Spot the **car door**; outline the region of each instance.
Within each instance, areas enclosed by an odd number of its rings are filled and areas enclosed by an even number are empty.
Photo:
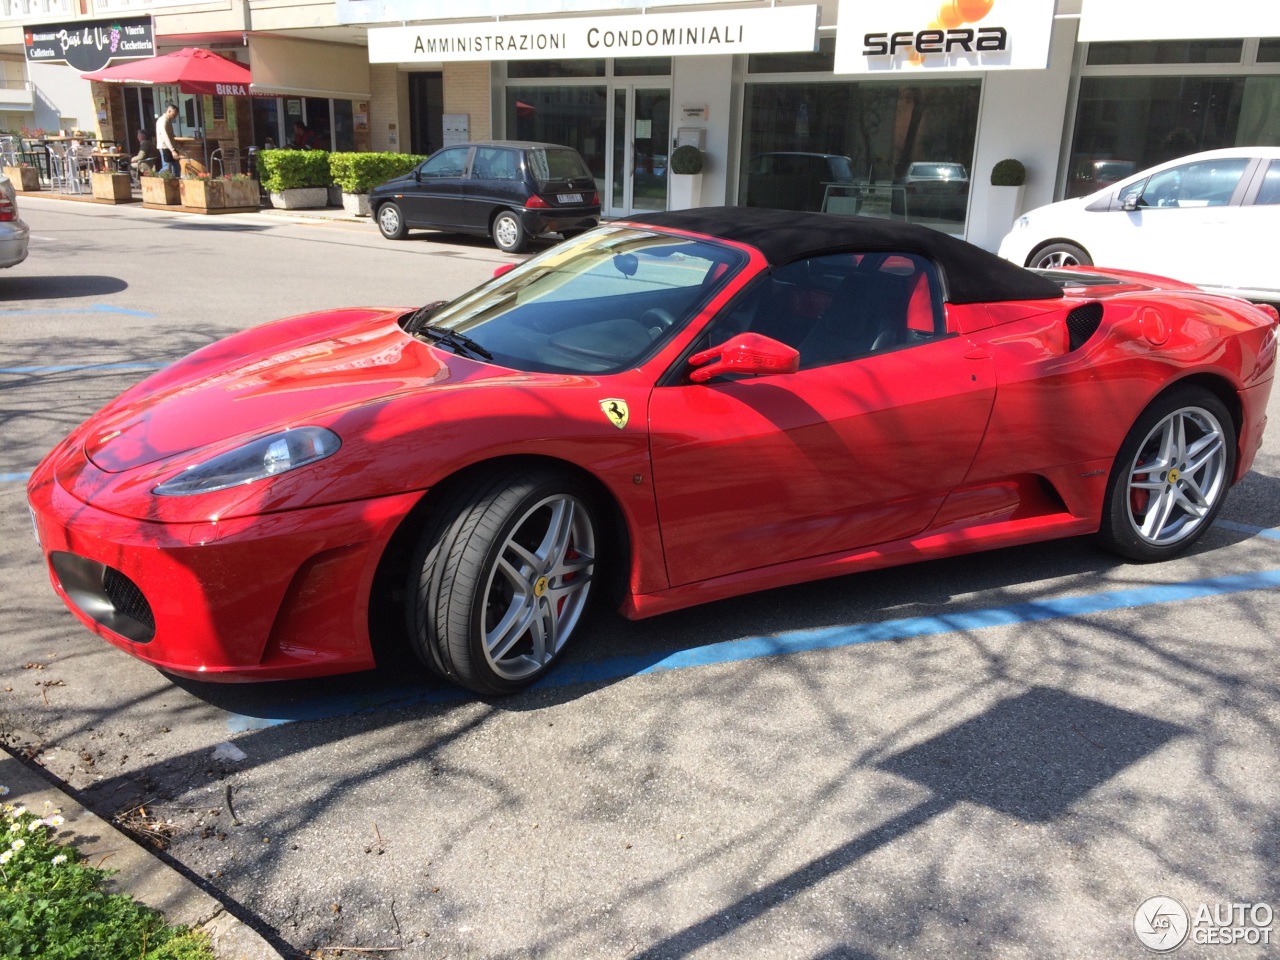
[[[431,156],[418,167],[416,182],[406,188],[403,202],[406,219],[411,226],[440,227],[458,227],[464,224],[465,218],[463,214],[465,181],[468,158],[471,150],[470,146],[456,146],[443,149]]]
[[[511,148],[492,146],[477,146],[465,187],[462,216],[469,227],[487,231],[492,215],[500,208],[517,208],[522,206],[528,197],[524,186],[521,151]]]
[[[1231,268],[1236,246],[1230,225],[1233,204],[1237,204],[1246,181],[1242,177],[1253,162],[1249,157],[1236,156],[1195,160],[1154,173],[1146,180],[1120,191],[1108,212],[1098,214],[1107,221],[1103,235],[1088,246],[1094,263],[1165,276],[1191,283],[1218,283]]]
[[[1241,205],[1229,211],[1233,240],[1230,272],[1226,276],[1230,288],[1264,295],[1259,299],[1280,300],[1280,272],[1277,268],[1276,238],[1280,233],[1280,157],[1262,164]]]
[[[655,490],[670,583],[675,586],[798,559],[848,551],[916,534],[928,526],[945,496],[964,478],[982,438],[995,395],[991,359],[965,338],[948,334],[933,265],[913,256],[819,257],[780,268],[748,290],[714,324],[698,346],[713,345],[745,330],[769,336],[799,349],[801,368],[797,373],[691,383],[685,370],[657,387],[651,396],[650,425]]]

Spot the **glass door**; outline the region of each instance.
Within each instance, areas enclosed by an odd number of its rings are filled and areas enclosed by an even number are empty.
[[[667,206],[668,166],[671,138],[670,109],[670,89],[627,85],[614,87],[610,108],[612,112],[610,127],[612,141],[610,153],[611,164],[610,185],[605,214],[611,216],[623,216],[635,213],[666,210]]]

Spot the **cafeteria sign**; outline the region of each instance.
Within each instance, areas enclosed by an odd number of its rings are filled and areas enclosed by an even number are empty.
[[[154,28],[151,16],[107,20],[48,23],[24,27],[24,45],[28,62],[65,63],[83,72],[99,70],[113,60],[155,57]]]

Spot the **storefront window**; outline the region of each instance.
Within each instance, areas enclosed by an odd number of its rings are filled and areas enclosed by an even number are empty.
[[[800,52],[750,55],[748,59],[748,71],[753,74],[772,73],[797,73],[801,72],[828,73],[832,72],[834,65],[835,37],[824,37],[819,39],[818,50],[811,52]]]
[[[1087,65],[1136,65],[1159,64],[1222,63],[1239,63],[1242,57],[1243,39],[1214,39],[1202,40],[1131,41],[1093,43],[1088,46]]]
[[[1199,151],[1237,145],[1275,143],[1280,121],[1280,97],[1276,87],[1279,77],[1082,77],[1065,196],[1083,196],[1141,169]]]
[[[741,205],[845,213],[916,222],[958,235],[964,230],[981,88],[980,79],[902,83],[748,83],[744,99],[744,134],[737,200]]]
[[[506,87],[506,117],[508,138],[566,145],[575,148],[584,158],[601,188],[605,182],[607,117],[607,87],[595,84],[578,86],[526,86],[510,85]]]
[[[512,79],[535,79],[589,77],[605,77],[606,61],[603,59],[568,59],[559,60],[514,61],[507,63],[507,76]]]
[[[614,75],[619,77],[628,76],[671,76],[671,57],[637,57],[633,58],[618,59],[614,61]]]

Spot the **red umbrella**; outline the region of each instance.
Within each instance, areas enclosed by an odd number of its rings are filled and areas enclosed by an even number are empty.
[[[182,93],[232,96],[247,96],[253,93],[250,88],[251,74],[249,68],[204,49],[187,47],[158,57],[130,61],[96,71],[80,74],[83,78],[97,81],[151,85],[156,84],[177,84]]]

